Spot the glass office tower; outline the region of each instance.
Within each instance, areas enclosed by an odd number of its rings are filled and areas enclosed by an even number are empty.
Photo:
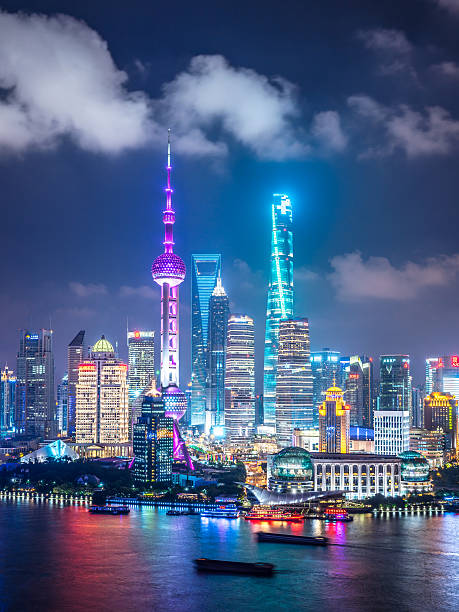
[[[217,277],[221,275],[221,254],[193,254],[192,259],[192,280],[191,284],[192,294],[191,298],[192,316],[192,335],[191,344],[192,372],[191,425],[204,425],[207,400],[207,368],[208,346],[209,312],[210,298],[216,285]]]
[[[272,205],[272,222],[270,272],[268,291],[265,336],[263,405],[265,425],[275,426],[276,420],[276,414],[275,410],[278,350],[279,325],[281,320],[293,317],[293,243],[292,220],[292,205],[288,196],[284,194],[274,194]]]

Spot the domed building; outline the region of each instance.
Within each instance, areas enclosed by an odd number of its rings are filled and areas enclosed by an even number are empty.
[[[429,475],[430,469],[428,460],[420,453],[416,451],[406,451],[399,454],[401,461],[401,485],[403,493],[408,493],[412,492],[421,493],[429,492],[432,488]]]
[[[268,472],[267,476],[268,490],[280,493],[302,493],[313,489],[313,466],[309,452],[299,447],[288,447],[283,449],[277,454],[268,456],[267,468]]]

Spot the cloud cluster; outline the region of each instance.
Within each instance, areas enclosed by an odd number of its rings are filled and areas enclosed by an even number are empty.
[[[363,155],[367,157],[387,155],[397,150],[401,150],[410,158],[431,155],[443,155],[452,151],[459,143],[459,121],[453,119],[447,110],[439,106],[427,107],[422,112],[416,111],[407,105],[401,105],[390,107],[380,104],[370,97],[363,95],[356,95],[347,99],[350,107],[359,117],[360,121],[369,122],[373,127],[381,129],[374,132],[378,144],[372,145]]]
[[[413,47],[406,37],[406,36],[401,30],[377,28],[378,29],[361,30],[357,33],[357,37],[362,41],[366,48],[376,53],[380,61],[379,72],[384,75],[393,75],[399,73],[406,72],[416,80],[416,74],[412,64],[412,56]]]
[[[85,298],[100,295],[107,295],[108,291],[106,286],[102,284],[85,284],[78,282],[70,282],[69,285],[70,291],[78,297]]]
[[[146,285],[136,287],[128,286],[121,286],[119,293],[120,297],[127,297],[125,298],[134,297],[138,297],[146,299],[158,299],[158,289],[155,290],[154,288]]]
[[[65,136],[72,139],[81,148],[97,152],[114,153],[144,144],[150,137],[149,107],[146,97],[140,92],[131,93],[126,90],[127,75],[116,67],[104,42],[98,34],[76,19],[64,15],[50,16],[0,13],[0,148],[19,152],[31,147],[50,147]]]
[[[312,133],[297,126],[303,123],[294,85],[281,77],[270,78],[248,68],[231,66],[222,55],[194,56],[186,70],[164,85],[160,99],[152,99],[142,92],[130,92],[127,86],[128,76],[115,65],[105,41],[83,22],[64,15],[49,17],[43,15],[0,12],[0,151],[22,152],[32,148],[46,148],[55,146],[65,137],[88,151],[115,154],[128,149],[163,142],[165,128],[170,126],[174,129],[175,149],[184,154],[223,157],[228,151],[228,137],[248,148],[261,158],[275,160],[301,157],[310,153],[314,147],[326,151],[340,151],[347,145],[336,110],[319,113],[312,120]],[[144,65],[138,59],[134,63],[136,72],[144,72]]]
[[[459,65],[452,61],[446,61],[438,64],[431,65],[431,68],[434,72],[442,76],[450,78],[455,80],[459,78]]]
[[[417,297],[422,290],[429,288],[444,287],[455,280],[459,272],[459,254],[450,256],[444,256],[428,259],[425,263],[420,264],[409,261],[397,268],[386,257],[370,257],[365,261],[359,252],[355,252],[334,257],[331,261],[333,270],[329,278],[335,288],[340,299],[346,301],[358,301],[364,299],[408,300]]]
[[[435,3],[442,8],[446,9],[448,11],[453,14],[459,15],[459,0],[434,0]]]

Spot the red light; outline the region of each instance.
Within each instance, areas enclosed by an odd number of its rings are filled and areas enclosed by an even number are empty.
[[[79,367],[79,370],[86,371],[94,371],[96,370],[96,366],[91,364],[81,364],[77,367]]]
[[[439,359],[437,363],[437,366],[435,367],[439,368],[444,367],[444,364],[442,359]]]
[[[134,333],[134,337],[136,338],[140,338],[140,332],[136,330]]]
[[[456,355],[451,357],[451,366],[454,367],[459,367],[459,356]]]
[[[406,370],[409,366],[408,362],[404,362],[404,366],[403,366]]]
[[[349,376],[350,379],[357,379],[359,378],[359,374],[355,373],[351,373]]]

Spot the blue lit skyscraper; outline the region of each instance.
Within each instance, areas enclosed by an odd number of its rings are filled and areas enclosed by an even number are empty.
[[[329,388],[341,384],[341,371],[340,352],[331,350],[329,348],[325,348],[320,351],[311,351],[311,362],[313,378],[313,397],[314,419],[314,425],[318,426],[319,407],[324,401],[326,392]]]
[[[263,398],[264,421],[265,425],[275,426],[276,418],[275,412],[279,325],[281,320],[293,317],[293,245],[292,222],[292,206],[289,197],[284,194],[274,194],[272,205],[272,227],[270,273],[267,302],[264,361],[264,385]]]
[[[191,347],[192,353],[192,384],[191,407],[191,425],[204,425],[207,400],[207,368],[208,346],[209,311],[210,299],[216,284],[217,277],[221,274],[221,254],[197,254],[192,256],[192,343]]]

